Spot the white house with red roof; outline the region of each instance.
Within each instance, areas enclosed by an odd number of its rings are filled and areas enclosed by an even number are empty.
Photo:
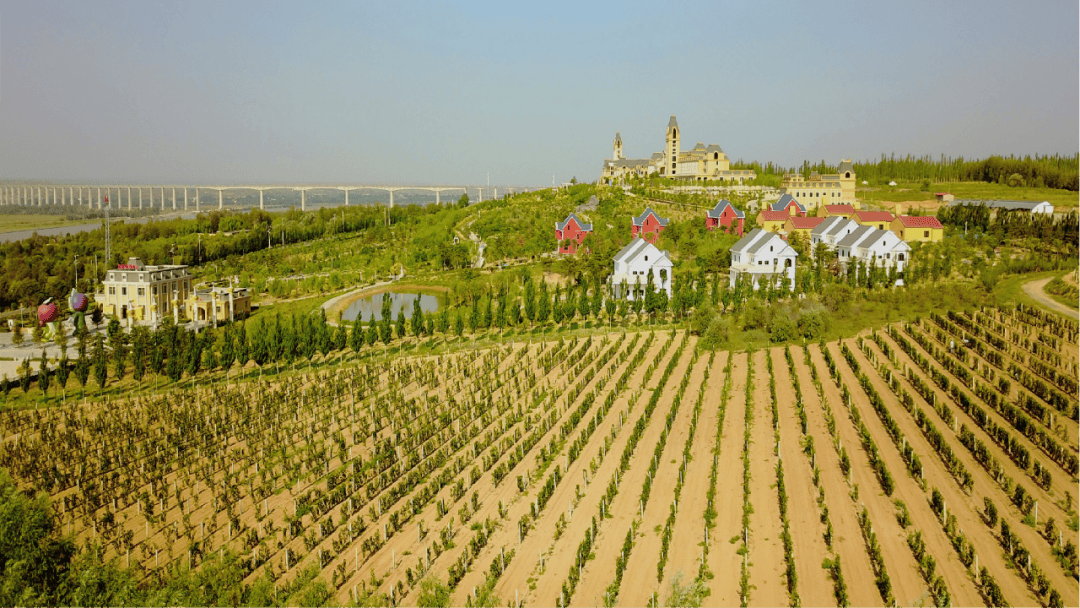
[[[667,252],[660,250],[644,238],[633,238],[631,242],[620,250],[613,259],[614,268],[609,280],[615,297],[633,300],[645,296],[645,287],[651,284],[655,289],[664,291],[670,299],[672,295],[672,270],[673,264]]]
[[[632,218],[632,237],[641,237],[647,240],[651,243],[655,243],[659,235],[668,224],[669,220],[659,216],[651,208],[647,207],[645,211],[640,215]]]
[[[726,227],[730,232],[734,232],[741,236],[743,235],[745,220],[745,213],[737,209],[726,199],[721,199],[712,209],[707,212],[706,223],[706,228],[711,231],[720,226]]]
[[[555,236],[558,243],[558,253],[563,254],[575,254],[583,241],[593,230],[592,224],[584,222],[580,219],[572,211],[563,222],[555,222]]]

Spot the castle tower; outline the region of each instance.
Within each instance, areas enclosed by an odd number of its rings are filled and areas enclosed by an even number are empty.
[[[841,186],[841,203],[855,203],[856,176],[851,159],[841,159],[838,170],[838,175]]]
[[[623,145],[620,134],[617,131],[615,138],[613,148],[613,160],[620,160],[624,158],[623,151]]]
[[[676,175],[678,156],[680,149],[680,139],[679,128],[677,124],[676,118],[673,114],[669,120],[666,133],[665,150],[664,148],[665,164],[662,173],[666,173],[669,175]]]

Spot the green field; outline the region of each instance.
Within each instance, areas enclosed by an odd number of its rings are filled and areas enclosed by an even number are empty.
[[[94,222],[96,220],[70,218],[58,215],[16,214],[2,216],[0,232],[11,232],[27,230],[36,230],[75,225]]]
[[[1002,184],[979,182],[959,182],[931,184],[928,190],[923,191],[920,183],[899,182],[895,187],[883,186],[859,187],[857,193],[859,199],[872,203],[881,202],[934,201],[936,192],[947,192],[952,194],[958,199],[982,199],[1007,200],[1048,201],[1058,209],[1069,207],[1075,209],[1080,205],[1080,193],[1060,189],[1025,187],[1012,187]]]

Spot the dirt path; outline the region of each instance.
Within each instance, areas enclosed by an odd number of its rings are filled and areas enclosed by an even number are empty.
[[[681,362],[669,381],[670,390],[665,390],[664,402],[669,394],[673,399],[678,384],[686,373],[691,373],[691,378],[698,377],[697,386],[692,379],[684,393],[673,425],[661,454],[649,497],[644,510],[644,524],[626,568],[619,596],[619,605],[624,606],[641,606],[647,604],[654,590],[663,602],[666,590],[661,588],[657,567],[662,545],[662,532],[672,508],[683,447],[688,436],[694,402],[707,360],[707,356],[698,358],[692,370]],[[659,433],[656,441],[642,441],[637,457],[649,464],[659,439]],[[662,431],[665,420],[654,415],[655,422],[659,423],[658,429]],[[673,538],[672,543],[682,542]]]
[[[849,497],[849,486],[841,471],[839,458],[826,425],[825,412],[813,386],[810,373],[803,360],[802,350],[792,349],[800,384],[810,389],[804,392],[804,403],[808,420],[808,434],[814,438],[817,467],[820,471],[820,486],[824,489],[825,501],[833,527],[833,549],[841,559],[841,568],[848,591],[850,603],[854,606],[883,606],[882,601],[875,584],[875,577],[870,566],[857,518],[854,504]],[[840,399],[823,366],[815,361],[825,392],[825,397],[830,405],[840,427],[840,417],[847,414],[839,408]],[[843,442],[850,449],[858,449],[857,445]]]
[[[731,606],[740,605],[740,580],[743,557],[736,552],[741,548],[742,524],[742,450],[745,415],[745,393],[748,359],[746,353],[737,353],[734,357],[731,373],[733,377],[725,418],[718,461],[718,477],[715,502],[716,526],[710,534],[709,569],[715,576],[709,583],[711,593],[702,604],[708,607]]]
[[[1022,285],[1024,292],[1040,305],[1046,308],[1072,319],[1076,319],[1080,318],[1080,313],[1077,309],[1068,307],[1054,300],[1047,295],[1045,291],[1045,286],[1055,277],[1048,277],[1043,279],[1039,279],[1027,282]]]
[[[719,410],[721,393],[725,378],[723,372],[730,352],[716,353],[705,390],[692,450],[692,457],[685,474],[685,482],[673,531],[668,563],[660,587],[666,592],[673,576],[680,572],[684,575],[682,583],[687,584],[696,577],[701,562],[702,548],[705,538],[705,511],[708,506],[708,491]],[[699,382],[692,380],[686,393],[696,392]]]
[[[835,598],[825,570],[821,568],[821,558],[830,553],[823,539],[825,527],[821,524],[816,500],[817,490],[812,481],[812,474],[809,461],[801,450],[800,441],[802,436],[795,408],[795,394],[790,373],[781,348],[773,349],[774,369],[780,418],[781,452],[785,474],[785,488],[789,496],[788,505],[789,526],[792,537],[794,561],[798,578],[797,591],[804,606],[830,606],[835,604]],[[814,391],[811,387],[801,387],[805,398],[806,390]]]
[[[1065,576],[1050,553],[1046,541],[1029,527],[1021,524],[1023,517],[994,479],[979,465],[951,431],[905,379],[901,382],[942,433],[955,454],[973,476],[975,490],[969,495],[960,493],[955,482],[907,413],[902,407],[892,408],[893,416],[909,441],[919,454],[929,482],[933,471],[940,471],[941,481],[933,482],[944,495],[947,486],[956,498],[947,500],[951,506],[953,500],[962,500],[968,511],[973,511],[973,528],[966,526],[965,530],[976,529],[988,533],[995,544],[990,549],[1000,556],[1001,550],[994,537],[987,529],[980,516],[984,497],[989,496],[997,506],[1002,517],[1010,520],[1014,531],[1043,566],[1048,578],[1064,597],[1077,597],[1077,586],[1075,580]],[[941,395],[936,386],[920,372],[897,346],[895,350],[902,365],[907,365],[929,385],[933,387],[938,398],[949,404],[955,416],[980,436],[981,440],[995,452],[995,456],[1006,470],[1016,467],[955,404]],[[885,397],[880,377],[875,374],[868,374],[875,382],[875,388]],[[1014,576],[1010,576],[1029,598],[1033,598],[1023,582]],[[863,366],[869,365],[858,351],[854,353]],[[983,551],[979,551],[981,566],[986,564]],[[1032,483],[1024,483],[1025,487],[1034,488]],[[928,531],[923,527],[925,537]],[[1015,479],[1027,478],[1014,476]],[[1048,507],[1058,506],[1052,503]],[[937,522],[936,516],[931,516]]]
[[[770,374],[767,364],[766,351],[759,351],[754,354],[753,422],[751,429],[750,460],[750,502],[753,508],[750,518],[750,606],[782,606],[788,603],[786,587],[784,552],[781,536],[782,532],[777,490],[775,443],[773,428],[772,406],[769,388]]]

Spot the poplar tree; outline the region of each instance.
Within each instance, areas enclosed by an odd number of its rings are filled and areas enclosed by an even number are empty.
[[[126,355],[127,348],[126,345],[126,337],[122,332],[111,339],[111,344],[113,352],[114,371],[114,375],[117,381],[121,380],[124,376],[125,371]]]
[[[406,330],[407,322],[403,308],[398,312],[396,327],[396,333],[399,340],[406,336]]]
[[[70,367],[68,358],[66,352],[63,352],[57,364],[56,374],[58,389],[62,391],[65,390],[70,371]]]
[[[92,354],[94,377],[100,388],[104,388],[107,381],[107,357],[103,338],[99,333],[96,337]]]
[[[360,320],[356,319],[353,324],[349,337],[349,346],[353,351],[354,353],[358,354],[364,344],[364,329]],[[344,322],[342,322],[341,327],[344,327]]]
[[[245,366],[249,359],[249,353],[246,330],[246,324],[242,322],[237,331],[235,337],[235,350],[236,360],[239,367]]]
[[[297,355],[301,353],[304,349],[298,347],[298,340],[302,340],[302,333],[297,326],[298,322],[295,312],[285,325],[285,330],[281,336],[283,353],[285,361],[291,364],[293,363]]]
[[[38,377],[38,385],[43,394],[47,397],[47,393],[50,383],[50,371],[47,365],[47,356],[45,351],[43,348],[41,355]]]
[[[378,326],[374,318],[369,320],[368,327],[365,338],[365,340],[368,346],[374,346],[378,341],[379,337]]]
[[[546,323],[551,314],[551,304],[548,296],[547,287],[545,282],[541,282],[538,296],[536,317],[535,321],[538,323]]]
[[[536,307],[536,294],[534,285],[532,280],[526,277],[524,295],[524,309],[525,317],[531,322],[535,321],[537,312]]]
[[[561,287],[557,285],[553,296],[551,305],[552,311],[552,319],[555,324],[562,324],[564,310],[561,301]]]
[[[90,363],[87,352],[87,345],[85,339],[80,339],[78,346],[78,353],[79,357],[74,369],[76,377],[82,387],[85,388],[90,374]]]

